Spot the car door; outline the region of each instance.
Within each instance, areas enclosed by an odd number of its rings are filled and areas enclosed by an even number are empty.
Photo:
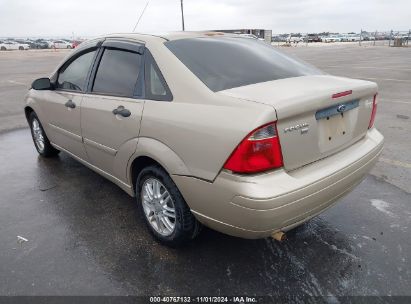
[[[7,48],[7,49],[14,50],[18,50],[18,44],[16,43],[11,42],[7,43],[9,44]]]
[[[105,172],[122,180],[126,180],[126,171],[127,161],[136,149],[144,103],[143,94],[144,68],[143,59],[144,45],[133,42],[108,39],[103,43],[99,56],[98,61],[92,73],[88,92],[84,97],[82,105],[81,123],[84,145],[91,163]]]
[[[63,64],[57,73],[57,78],[54,84],[55,89],[44,93],[42,108],[44,114],[42,118],[42,123],[47,122],[46,132],[51,142],[57,145],[61,148],[85,160],[88,158],[83,145],[81,133],[80,119],[83,94],[86,89],[88,77],[93,63],[97,54],[97,47],[92,47],[76,54]]]

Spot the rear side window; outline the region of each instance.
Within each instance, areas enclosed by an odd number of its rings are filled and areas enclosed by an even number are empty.
[[[169,41],[164,44],[184,65],[213,91],[218,91],[268,81],[286,78],[308,75],[322,74],[321,71],[305,63],[288,56],[278,51],[270,45],[264,42],[255,39],[235,37],[212,37],[208,38],[194,38]]]
[[[112,49],[105,49],[96,74],[92,91],[97,93],[110,95],[132,97],[136,95],[140,95],[136,90],[138,76],[139,76],[141,68],[142,56],[136,53],[124,50]]]
[[[163,76],[160,71],[151,54],[148,51],[146,56],[145,77],[145,90],[146,98],[148,99],[162,101],[171,101],[173,97]]]
[[[86,79],[91,65],[93,61],[96,52],[97,51],[93,50],[81,55],[66,65],[59,71],[57,83],[57,88],[65,90],[78,91],[84,91]]]
[[[165,96],[166,94],[166,90],[159,76],[159,75],[153,65],[151,65],[150,68],[149,72],[150,78],[150,85],[151,83],[150,90],[150,94],[155,95],[161,96]]]

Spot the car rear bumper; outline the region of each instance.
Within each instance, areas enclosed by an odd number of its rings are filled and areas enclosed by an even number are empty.
[[[236,175],[223,170],[212,183],[191,177],[183,176],[172,176],[196,218],[207,226],[224,233],[245,238],[261,238],[269,236],[274,232],[279,230],[286,231],[295,227],[322,212],[360,183],[376,162],[382,150],[383,144],[383,136],[374,128],[368,132],[364,138],[346,149],[326,158],[292,171],[278,170],[262,174],[247,176]]]

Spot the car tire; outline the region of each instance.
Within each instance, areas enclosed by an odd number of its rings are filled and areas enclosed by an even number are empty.
[[[19,49],[20,50],[24,50],[24,47],[20,46]]]
[[[69,45],[68,44],[67,49],[71,49],[73,48]]]
[[[6,51],[7,50],[6,47],[2,46],[1,49],[1,51]]]
[[[51,145],[49,140],[46,135],[40,121],[35,113],[36,112],[31,112],[29,116],[29,124],[33,141],[36,149],[41,156],[46,157],[52,157],[57,155],[60,151],[56,149]]]
[[[151,165],[144,168],[137,177],[136,186],[136,199],[145,222],[152,235],[162,244],[172,247],[178,247],[194,239],[199,233],[201,229],[201,225],[193,215],[177,187],[165,170],[157,165]],[[154,199],[150,199],[150,191],[147,189],[152,189],[151,195]],[[157,182],[158,191],[155,190]]]

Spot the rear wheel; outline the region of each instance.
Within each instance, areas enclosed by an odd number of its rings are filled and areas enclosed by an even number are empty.
[[[6,49],[6,47],[2,46],[1,49],[3,51],[7,50]]]
[[[34,112],[31,112],[29,116],[29,120],[30,128],[34,144],[36,148],[36,149],[41,156],[47,157],[51,157],[57,155],[60,151],[56,149],[51,145],[37,116]]]
[[[166,172],[159,166],[153,165],[145,168],[141,171],[137,179],[136,186],[136,197],[148,228],[157,240],[166,245],[173,247],[181,245],[195,238],[200,231],[201,225],[192,214],[177,187]]]
[[[24,47],[20,46],[19,49],[20,50],[24,50]]]

